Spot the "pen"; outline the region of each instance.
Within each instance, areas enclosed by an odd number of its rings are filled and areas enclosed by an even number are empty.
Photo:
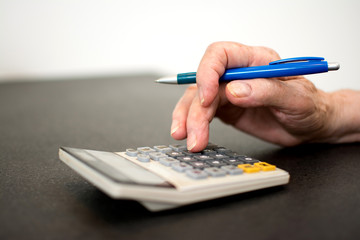
[[[296,58],[291,58],[283,59],[271,62],[267,65],[250,67],[238,68],[227,69],[219,80],[221,82],[226,82],[234,80],[239,80],[259,78],[268,78],[303,75],[319,73],[326,72],[333,70],[337,70],[341,67],[339,63],[329,63],[321,57],[300,57]],[[165,77],[159,79],[154,82],[160,83],[173,84],[187,84],[196,83],[196,72],[191,72],[187,73],[180,73],[175,76]]]

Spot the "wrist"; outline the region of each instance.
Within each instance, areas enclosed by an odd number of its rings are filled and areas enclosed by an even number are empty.
[[[335,143],[360,142],[360,113],[359,109],[360,97],[360,92],[351,90],[340,90],[332,93],[327,93],[327,97],[329,106],[328,117],[328,127],[327,136],[323,142]]]

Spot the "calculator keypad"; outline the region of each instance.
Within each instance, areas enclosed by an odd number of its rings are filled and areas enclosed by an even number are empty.
[[[159,145],[151,147],[140,147],[135,150],[130,148],[126,150],[126,155],[137,158],[137,160],[143,163],[147,163],[151,161],[157,161],[164,166],[169,167],[169,171],[174,171],[185,174],[187,176],[193,179],[202,179],[210,177],[216,178],[234,175],[245,174],[254,174],[260,171],[273,171],[277,168],[275,166],[244,155],[239,154],[224,147],[219,147],[213,144],[209,144],[207,148],[201,152],[197,153],[189,152],[184,145],[175,144],[171,145]]]

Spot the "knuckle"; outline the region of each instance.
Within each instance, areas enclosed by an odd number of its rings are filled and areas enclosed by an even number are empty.
[[[274,50],[271,48],[263,46],[258,46],[260,47],[256,47],[256,50],[260,52],[267,53],[266,56],[267,54],[267,60],[266,58],[267,62],[269,62],[274,61],[280,59],[280,55]]]
[[[208,51],[212,51],[216,49],[222,48],[224,43],[226,42],[219,41],[218,42],[214,42],[210,44],[207,48]]]
[[[310,93],[316,93],[318,91],[315,85],[310,81],[306,79],[305,78],[304,84],[305,85],[303,85],[306,91]]]
[[[192,92],[197,90],[197,85],[193,84],[195,85],[190,85],[186,90],[186,92]]]
[[[295,86],[297,90],[297,103],[300,108],[303,109],[313,110],[314,107],[316,107],[315,100],[316,102],[316,97],[318,93],[318,90],[313,83],[308,80],[304,78],[300,80],[298,84]]]
[[[298,91],[301,95],[305,97],[309,97],[312,98],[314,94],[315,94],[319,91],[318,90],[314,84],[310,81],[304,78],[303,78],[298,81],[297,82],[296,87]]]
[[[194,122],[200,122],[200,121],[203,117],[201,113],[198,111],[192,111],[191,114],[190,113],[188,117],[189,119],[190,120]]]

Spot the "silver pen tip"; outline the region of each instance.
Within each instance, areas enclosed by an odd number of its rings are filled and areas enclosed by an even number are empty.
[[[169,76],[160,78],[154,81],[157,83],[161,83],[176,84],[177,82],[177,77],[176,75],[174,76]]]
[[[340,68],[340,64],[335,62],[330,63],[329,61],[328,65],[328,69],[329,71],[332,70],[338,70]]]

